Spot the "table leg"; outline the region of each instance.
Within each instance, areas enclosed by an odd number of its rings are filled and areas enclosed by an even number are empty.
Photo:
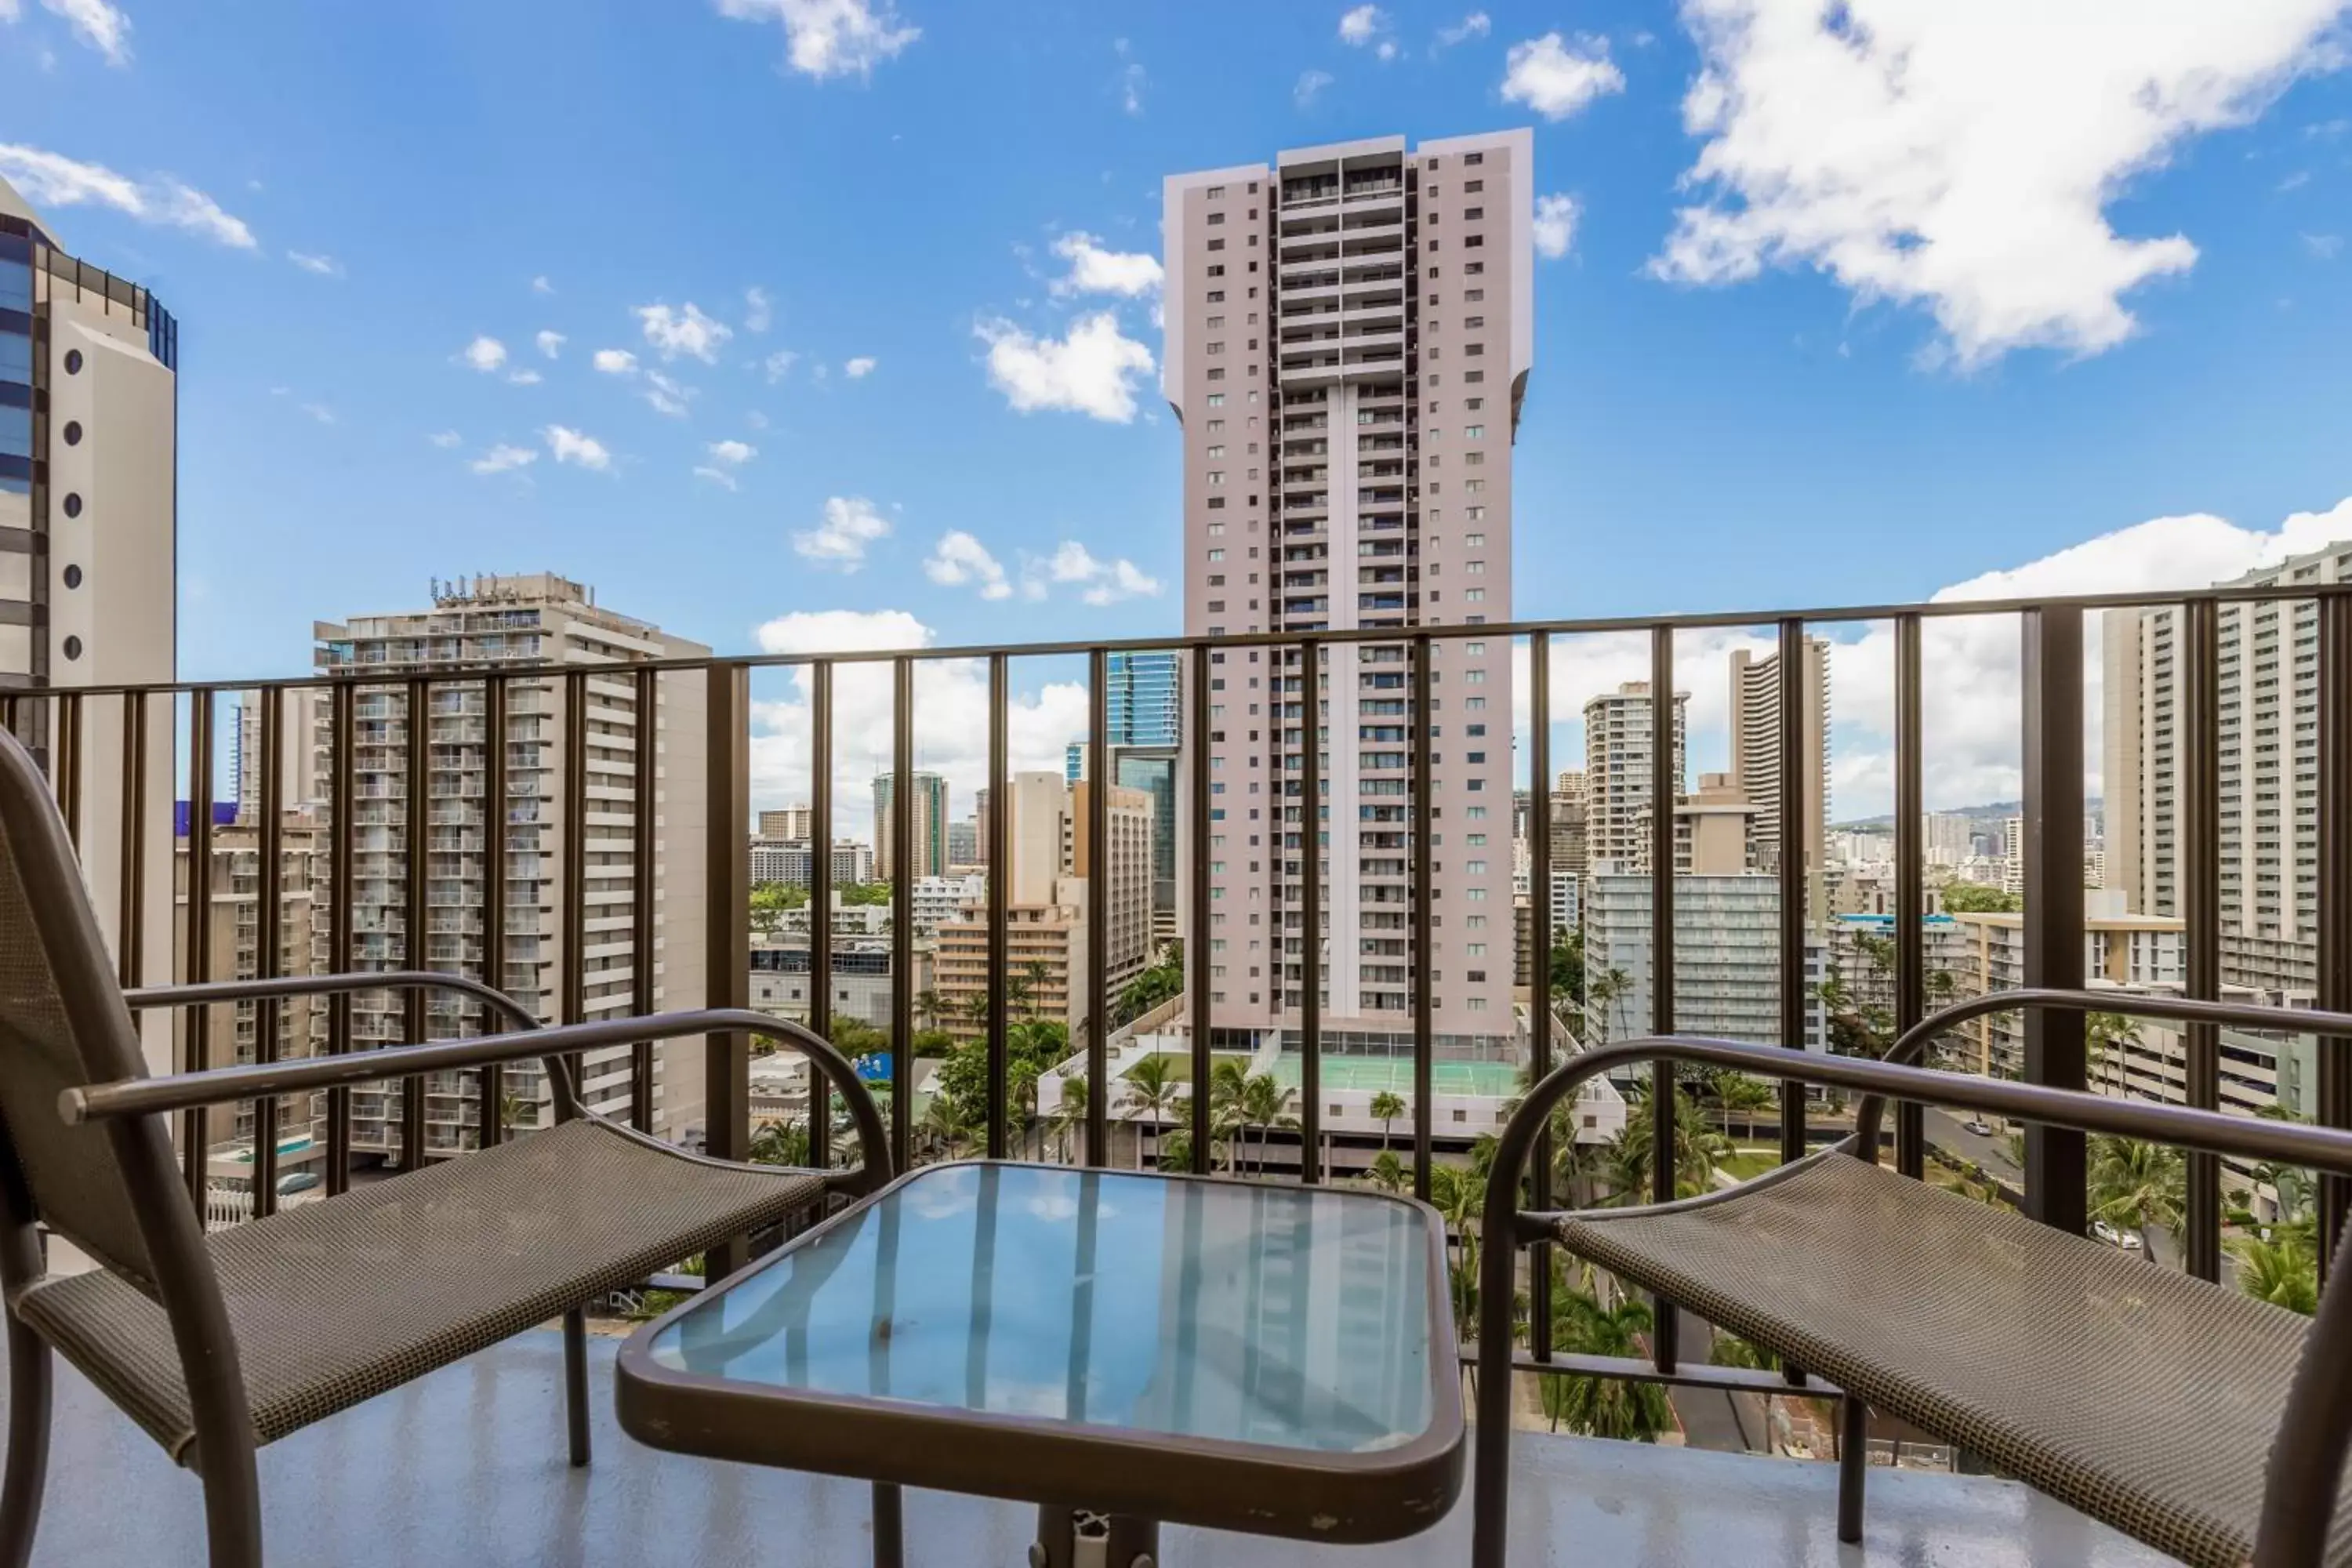
[[[1157,1568],[1160,1561],[1158,1521],[1052,1505],[1040,1505],[1038,1536],[1029,1553],[1030,1568]]]
[[[873,1568],[903,1568],[903,1525],[900,1487],[878,1482],[872,1485],[873,1533]]]

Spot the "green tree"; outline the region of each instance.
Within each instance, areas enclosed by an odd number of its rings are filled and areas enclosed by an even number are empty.
[[[1562,998],[1580,1008],[1586,1000],[1586,982],[1584,937],[1580,930],[1570,929],[1556,931],[1549,961],[1551,992],[1555,998]]]
[[[2101,1133],[2091,1139],[2087,1183],[2089,1207],[2093,1216],[2116,1226],[2135,1228],[2142,1238],[2144,1255],[2153,1260],[2152,1231],[2158,1227],[2178,1232],[2186,1205],[2185,1161],[2179,1151],[2163,1143]]]
[[[1993,887],[1961,881],[1946,882],[1941,889],[1943,908],[1952,913],[1992,912],[2021,912],[2023,905],[2021,897]]]
[[[942,1058],[956,1047],[954,1037],[945,1030],[937,1028],[918,1029],[912,1037],[910,1044],[912,1054],[918,1058]]]
[[[1478,1240],[1477,1223],[1484,1205],[1487,1184],[1484,1172],[1475,1168],[1439,1163],[1430,1166],[1430,1201],[1444,1219],[1454,1255],[1450,1272],[1456,1321],[1467,1331],[1475,1329],[1477,1301]]]
[[[1385,1152],[1389,1146],[1391,1122],[1407,1113],[1409,1107],[1403,1099],[1392,1091],[1382,1090],[1374,1094],[1370,1103],[1369,1113],[1382,1124],[1382,1148]]]
[[[1088,1117],[1088,1080],[1080,1073],[1075,1071],[1060,1076],[1060,1101],[1051,1117],[1049,1124],[1056,1140],[1057,1158],[1064,1163],[1069,1163],[1069,1138],[1073,1130],[1084,1128]]]
[[[1544,1411],[1556,1431],[1561,1425],[1580,1435],[1652,1443],[1673,1424],[1673,1414],[1663,1388],[1654,1384],[1573,1374],[1547,1374],[1539,1391]],[[1582,1291],[1555,1291],[1553,1343],[1570,1353],[1633,1358],[1641,1353],[1640,1339],[1654,1327],[1650,1309],[1639,1300],[1627,1300],[1609,1308]]]
[[[976,1130],[975,1121],[964,1101],[951,1092],[936,1093],[926,1107],[918,1128],[934,1150],[951,1159],[960,1156],[971,1142]]]
[[[1411,1180],[1409,1172],[1392,1151],[1383,1148],[1367,1169],[1367,1178],[1373,1186],[1391,1194],[1401,1193]]]
[[[1125,1075],[1133,1104],[1156,1127],[1169,1120],[1171,1110],[1181,1094],[1181,1081],[1177,1059],[1156,1049],[1136,1063]],[[1141,1166],[1142,1138],[1140,1127],[1137,1128],[1136,1154],[1138,1169]]]
[[[920,1026],[926,1029],[935,1028],[940,1016],[948,1005],[941,993],[935,988],[927,987],[916,993],[912,1000],[913,1013]]]
[[[1608,1143],[1601,1160],[1611,1191],[1607,1201],[1615,1204],[1643,1204],[1652,1200],[1653,1106],[1651,1094],[1638,1089],[1629,1108],[1626,1124]],[[1712,1189],[1715,1167],[1732,1152],[1728,1140],[1710,1128],[1689,1094],[1677,1086],[1674,1092],[1675,1185],[1677,1196],[1696,1195]]]
[[[849,883],[837,889],[843,908],[866,906],[886,906],[892,901],[892,884],[878,880],[866,883]]]
[[[1181,947],[1171,943],[1157,963],[1136,976],[1119,994],[1115,1002],[1112,1015],[1114,1027],[1129,1023],[1180,994],[1184,984]]]
[[[1288,1112],[1297,1099],[1297,1091],[1281,1086],[1271,1074],[1260,1074],[1245,1079],[1239,1109],[1244,1130],[1254,1127],[1258,1130],[1258,1171],[1263,1174],[1267,1142],[1266,1134],[1276,1129],[1289,1130],[1298,1128],[1298,1120]]]
[[[1033,1019],[1038,1017],[1042,1003],[1042,994],[1051,973],[1049,966],[1042,960],[1031,959],[1023,965],[1021,976],[1021,996],[1029,1007],[1029,1016]]]
[[[770,882],[759,884],[751,888],[749,903],[751,931],[757,936],[770,936],[780,931],[785,912],[803,907],[808,900],[807,889],[789,884]]]
[[[1154,1169],[1164,1172],[1189,1172],[1192,1164],[1192,1142],[1190,1130],[1185,1125],[1178,1125],[1161,1133],[1156,1142]],[[1181,1110],[1177,1119],[1181,1123],[1184,1119],[1181,1111],[1182,1102],[1179,1102]]]
[[[2097,1078],[2105,1078],[2107,1086],[2102,1092],[2126,1093],[2127,1052],[2143,1042],[2137,1022],[2125,1015],[2109,1012],[2092,1012],[2084,1015],[2086,1065]]]
[[[753,1163],[795,1168],[807,1168],[810,1163],[810,1145],[806,1121],[797,1119],[785,1121],[765,1120],[754,1130],[749,1147],[749,1159]]]
[[[1778,1093],[1769,1085],[1759,1079],[1741,1073],[1725,1073],[1717,1079],[1714,1098],[1722,1130],[1728,1135],[1732,1115],[1740,1116],[1742,1138],[1753,1138],[1755,1112],[1777,1105]]]
[[[2243,1237],[2231,1244],[2238,1261],[2238,1281],[2242,1291],[2248,1295],[2308,1317],[2315,1314],[2319,1289],[2315,1250],[2311,1245],[2309,1228],[2276,1227],[2269,1238]]]

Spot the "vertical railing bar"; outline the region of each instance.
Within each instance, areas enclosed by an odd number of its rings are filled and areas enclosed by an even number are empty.
[[[214,692],[205,687],[191,691],[189,810],[186,859],[184,876],[186,903],[184,980],[192,984],[210,979],[211,931],[210,863],[212,836]],[[200,1218],[205,1195],[207,1110],[200,1109],[184,1113],[183,1120],[184,1176]],[[201,1071],[210,1067],[211,1006],[195,1006],[187,1010],[185,1070]]]
[[[2022,612],[2024,879],[2023,985],[2077,990],[2084,984],[2084,889],[2083,614],[2078,605],[2049,605]],[[2060,1229],[2081,1235],[2087,1226],[2085,1140],[2080,1131],[2029,1123],[2025,1132],[2025,1198],[2028,1215]],[[2023,1018],[2023,1077],[2027,1082],[2081,1091],[2087,1085],[2084,1018],[2078,1013],[2037,1007]]]
[[[1301,1175],[1307,1184],[1322,1180],[1322,1094],[1320,1075],[1322,961],[1321,777],[1321,644],[1309,638],[1299,646],[1297,693],[1302,750],[1299,841],[1302,868],[1300,918]]]
[[[53,740],[55,753],[52,765],[58,805],[65,821],[70,844],[78,853],[82,847],[83,700],[79,692],[67,691],[58,698],[56,729]]]
[[[118,895],[118,957],[120,980],[127,990],[144,984],[143,947],[145,830],[146,826],[148,694],[136,690],[122,696],[121,859]]]
[[[704,713],[706,765],[704,996],[706,1006],[747,1007],[750,994],[749,853],[746,831],[751,822],[750,667],[724,660],[708,668]],[[740,1032],[715,1032],[705,1036],[706,1148],[716,1158],[741,1161],[750,1154],[749,1089],[750,1036]],[[738,1235],[707,1253],[706,1276],[715,1280],[742,1266],[749,1258],[749,1238]],[[813,1089],[821,1079],[811,1064],[813,1163],[823,1163],[815,1150],[816,1131],[826,1120]],[[813,826],[819,835],[829,826],[829,817],[819,816]],[[829,859],[829,839],[816,864]]]
[[[1926,1016],[1927,984],[1924,926],[1924,730],[1922,622],[1915,614],[1898,616],[1895,628],[1895,952],[1894,1026],[1898,1037]],[[1925,1179],[1925,1109],[1916,1101],[1898,1101],[1895,1107],[1896,1170],[1906,1177]],[[1864,1152],[1874,1162],[1878,1151]]]
[[[1211,801],[1211,653],[1204,644],[1192,647],[1188,671],[1191,702],[1185,739],[1189,751],[1191,845],[1187,982],[1187,1007],[1190,1018],[1192,1067],[1189,1125],[1192,1167],[1195,1173],[1206,1174],[1211,1167],[1213,1129],[1211,1109],[1213,946],[1211,905],[1212,805]]]
[[[355,740],[357,686],[340,682],[331,689],[329,712],[329,763],[331,771],[330,875],[333,901],[330,915],[330,967],[334,973],[349,973],[354,970],[355,928],[354,909],[356,806]],[[352,1148],[352,1089],[341,1086],[328,1090],[327,1194],[332,1197],[348,1190]],[[351,1050],[354,996],[341,993],[328,999],[328,1054],[341,1056]]]
[[[1098,1167],[1108,1163],[1108,910],[1111,879],[1108,809],[1111,752],[1108,742],[1108,651],[1096,647],[1088,654],[1087,812],[1083,830],[1089,855],[1087,885],[1086,1040],[1087,1100],[1085,1135],[1086,1163]]]
[[[808,1026],[821,1037],[830,1039],[833,941],[831,922],[833,820],[833,662],[820,658],[810,665],[812,742],[809,960],[810,996]],[[808,1070],[808,1142],[812,1165],[822,1170],[831,1166],[830,1090],[813,1065]],[[731,829],[740,838],[744,824],[737,822]]]
[[[891,834],[893,846],[890,1017],[892,1100],[890,1133],[895,1169],[904,1171],[911,1166],[913,895],[918,871],[914,830],[914,729],[913,660],[903,656],[893,660],[893,782]]]
[[[1557,938],[1553,897],[1549,635],[1539,629],[1529,637],[1529,797],[1530,931],[1529,950],[1530,1085],[1541,1082],[1552,1068],[1553,1005],[1550,956]],[[1529,1337],[1532,1352],[1540,1361],[1552,1356],[1551,1247],[1540,1241],[1529,1252]],[[1539,1131],[1531,1158],[1531,1206],[1537,1212],[1550,1211],[1554,1157],[1552,1129],[1556,1115]],[[1569,1103],[1567,1119],[1571,1141],[1579,1123],[1575,1110],[1581,1094]]]
[[[2318,605],[2319,650],[2317,716],[2317,952],[2315,1005],[2326,1011],[2352,1006],[2352,887],[2348,887],[2346,868],[2352,863],[2352,605],[2330,595]],[[2352,1041],[2337,1036],[2316,1037],[2314,1120],[2325,1127],[2352,1127]],[[2352,1183],[2331,1173],[2321,1173],[2317,1194],[2317,1250],[2323,1287],[2332,1274],[2352,1211]],[[2291,868],[2287,887],[2294,896]]]
[[[1650,857],[1652,883],[1651,1028],[1654,1034],[1671,1035],[1675,1027],[1675,803],[1681,779],[1677,753],[1675,692],[1675,635],[1671,626],[1658,625],[1651,631],[1651,699]],[[1653,1197],[1657,1201],[1671,1201],[1677,1196],[1676,1075],[1673,1063],[1654,1063],[1651,1086]],[[1655,1302],[1653,1345],[1654,1363],[1661,1371],[1673,1371],[1677,1358],[1679,1313],[1672,1302],[1659,1297]],[[1782,773],[1790,772],[1790,761],[1784,756]],[[1790,828],[1784,819],[1784,843]]]
[[[656,936],[655,894],[657,871],[657,812],[661,675],[646,668],[635,675],[632,847],[632,1012],[642,1017],[656,1012],[655,956]],[[655,1047],[651,1040],[639,1040],[631,1047],[631,1124],[643,1132],[654,1131]]]
[[[481,969],[485,984],[504,991],[508,884],[508,722],[509,686],[504,676],[485,676],[483,701],[486,742],[482,816],[484,837],[483,956]],[[488,1148],[506,1141],[504,1073],[498,1064],[481,1068],[478,1144]],[[482,1034],[493,1033],[511,1026],[484,1005],[478,1026]]]
[[[986,847],[986,1017],[985,1021],[987,1150],[990,1159],[1005,1159],[1010,1150],[1010,1118],[1007,998],[1009,931],[1010,850],[1009,809],[1009,658],[1003,652],[990,655],[989,813]]]
[[[256,976],[265,980],[282,974],[279,930],[283,915],[283,801],[285,691],[265,687],[254,693],[259,710],[262,777],[255,797],[258,816]],[[279,1108],[276,1096],[263,1095],[254,1100],[253,1215],[265,1218],[276,1211]],[[257,1030],[254,1060],[269,1064],[278,1059],[278,1026],[283,1005],[278,998],[262,998],[254,1004]]]
[[[429,918],[429,836],[430,684],[421,677],[407,681],[404,710],[406,729],[404,828],[405,921],[403,959],[409,968],[426,968],[425,938]],[[428,1079],[417,1076],[400,1079],[403,1167],[409,1170],[422,1169],[427,1162],[425,1101]],[[429,1037],[427,993],[411,989],[402,998],[407,1042],[422,1043]]]
[[[586,671],[575,669],[567,673],[564,685],[564,716],[562,890],[557,928],[561,933],[560,1020],[565,1023],[585,1022],[585,956],[588,917],[585,901],[588,827],[587,772],[589,696]],[[585,1106],[588,1073],[583,1053],[574,1053],[568,1058],[572,1083]]]
[[[1431,721],[1433,643],[1424,632],[1412,638],[1413,679],[1412,776],[1412,976],[1414,1196],[1426,1202],[1430,1194],[1433,1152],[1433,885]]]
[[[2210,1001],[2220,997],[2220,751],[2219,604],[2207,598],[2188,601],[2182,617],[2183,635],[2177,658],[2181,700],[2178,725],[2178,783],[2174,809],[2174,840],[2179,859],[2179,912],[2184,926],[2184,996]],[[2221,1278],[2221,1191],[2220,1157],[2209,1152],[2191,1152],[2186,1167],[2185,1263],[2191,1275],[2217,1282]],[[2185,1026],[2185,1100],[2192,1109],[2220,1109],[2219,1030],[2210,1023]]]

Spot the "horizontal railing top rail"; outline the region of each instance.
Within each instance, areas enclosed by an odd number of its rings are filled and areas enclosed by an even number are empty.
[[[2189,590],[1696,612],[1436,625],[1166,636],[817,652],[719,654],[681,658],[608,661],[438,661],[380,671],[349,667],[296,677],[222,678],[146,683],[100,683],[58,689],[85,696],[143,692],[219,692],[287,689],[436,686],[493,676],[513,679],[562,676],[608,668],[639,672],[692,672],[721,668],[761,668],[917,661],[982,660],[999,654],[1027,658],[1081,657],[1096,652],[1123,653],[1395,642],[1424,635],[1435,641],[1546,636],[1565,637],[1734,629],[1795,622],[1814,626],[1856,625],[1909,617],[1926,619],[2010,616],[2047,609],[2095,611],[2322,600],[2352,596],[2352,580],[2341,582],[2228,585]],[[46,693],[28,689],[16,695],[37,698]]]

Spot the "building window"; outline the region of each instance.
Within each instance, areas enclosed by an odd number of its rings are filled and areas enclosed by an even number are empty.
[[[1483,153],[1470,153],[1464,155],[1464,162],[1466,166],[1477,166],[1483,164]]]
[[[1475,440],[1484,438],[1485,433],[1483,425],[1471,425],[1465,427],[1463,434],[1465,439]]]
[[[1473,206],[1465,209],[1463,215],[1465,221],[1475,221],[1483,219],[1483,207]]]
[[[1213,278],[1221,278],[1225,275],[1225,268],[1223,263],[1210,265],[1206,270],[1206,276]]]
[[[1225,370],[1222,367],[1211,367],[1206,374],[1206,379],[1212,382],[1221,381],[1225,378]]]
[[[1225,298],[1223,289],[1210,290],[1205,297],[1205,302],[1209,304],[1222,304]]]
[[[1223,407],[1224,401],[1224,395],[1221,393],[1208,395],[1206,401],[1208,407]]]
[[[1209,226],[1222,226],[1225,220],[1225,215],[1221,212],[1209,214],[1207,220]]]
[[[1207,500],[1206,506],[1208,510],[1223,510],[1225,505],[1225,497],[1212,497]]]
[[[1226,454],[1223,445],[1210,445],[1205,451],[1205,458],[1213,460],[1223,459]]]
[[[1481,194],[1483,190],[1483,180],[1470,180],[1465,182],[1464,188],[1464,195],[1475,195]]]
[[[1212,355],[1220,355],[1223,353],[1225,345],[1221,340],[1209,342],[1206,346],[1206,353]]]
[[[1474,261],[1466,264],[1465,270],[1467,276],[1483,276],[1484,265],[1483,261]]]
[[[1224,319],[1222,315],[1208,317],[1204,324],[1207,330],[1222,330],[1224,325]]]
[[[1225,187],[1222,185],[1207,187],[1205,194],[1206,197],[1211,200],[1221,199],[1226,195]]]
[[[1215,237],[1208,240],[1206,248],[1212,252],[1223,250],[1225,244],[1223,237]]]

